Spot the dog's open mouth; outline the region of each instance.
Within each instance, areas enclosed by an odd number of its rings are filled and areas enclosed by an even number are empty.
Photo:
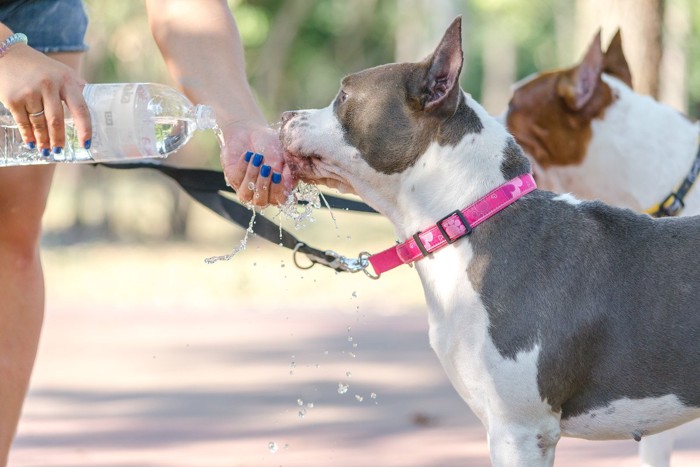
[[[315,161],[320,160],[320,156],[313,154],[295,154],[285,149],[284,154],[285,162],[289,168],[294,179],[301,180],[307,182],[312,180],[315,172]]]

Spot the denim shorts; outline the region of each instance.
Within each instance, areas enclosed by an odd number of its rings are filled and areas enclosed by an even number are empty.
[[[0,5],[0,21],[16,32],[26,34],[30,46],[43,53],[62,52],[82,52],[88,48],[84,41],[88,20],[81,0],[1,0]]]

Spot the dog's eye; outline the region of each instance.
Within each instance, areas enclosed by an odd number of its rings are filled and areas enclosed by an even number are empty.
[[[338,105],[339,104],[341,104],[345,102],[348,96],[347,93],[341,90],[337,98]]]

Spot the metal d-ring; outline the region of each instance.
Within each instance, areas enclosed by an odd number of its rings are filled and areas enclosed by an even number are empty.
[[[371,255],[369,252],[364,251],[359,254],[358,259],[364,266],[362,270],[366,276],[374,280],[380,279],[381,274],[373,274],[367,269],[370,264],[369,259]]]
[[[293,261],[296,267],[303,270],[307,270],[310,269],[315,266],[316,262],[312,261],[311,261],[309,265],[305,266],[301,266],[297,260],[297,252],[298,254],[300,248],[305,245],[304,243],[300,242],[295,245],[295,246],[293,250]]]

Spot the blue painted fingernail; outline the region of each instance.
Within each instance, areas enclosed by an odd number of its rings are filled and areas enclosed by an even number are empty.
[[[84,149],[89,150],[91,146],[91,139],[89,139],[85,141],[84,145]]]
[[[56,154],[60,154],[62,151],[62,147],[57,146],[53,148],[53,153]]]
[[[279,184],[281,181],[282,177],[281,173],[274,172],[272,175],[272,176],[271,180],[273,184]]]
[[[49,156],[51,152],[48,148],[43,148],[41,151],[41,155],[44,157],[49,157]]]
[[[252,151],[249,151],[245,153],[244,159],[246,163],[250,162],[251,159],[254,154]]]
[[[253,165],[254,167],[258,167],[262,164],[264,156],[261,154],[256,153],[253,158]]]
[[[34,141],[30,141],[32,142],[27,143],[27,147],[32,150],[36,148],[36,143]]]
[[[261,168],[260,172],[260,176],[264,177],[268,177],[270,175],[271,171],[271,166],[267,165],[263,165]]]

